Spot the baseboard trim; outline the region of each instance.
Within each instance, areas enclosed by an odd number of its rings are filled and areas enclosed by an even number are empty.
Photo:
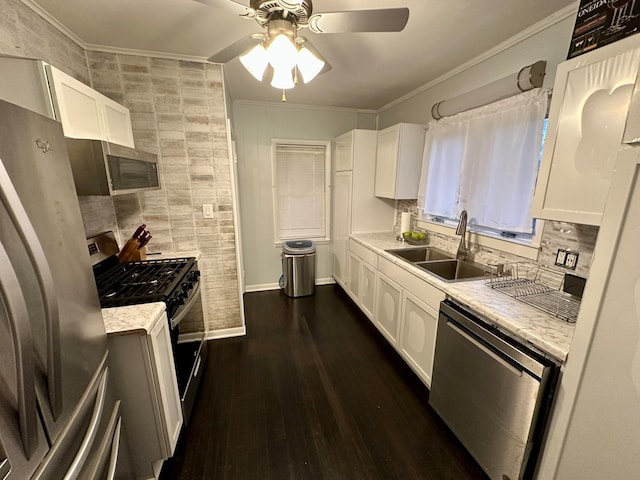
[[[237,337],[246,335],[246,327],[244,324],[243,326],[217,330],[209,331],[205,333],[205,340],[213,340],[227,338]]]
[[[245,293],[257,292],[262,291],[276,290],[280,289],[279,283],[271,283],[267,284],[247,285],[245,287]],[[316,285],[319,286],[333,284],[337,282],[331,277],[316,279]]]

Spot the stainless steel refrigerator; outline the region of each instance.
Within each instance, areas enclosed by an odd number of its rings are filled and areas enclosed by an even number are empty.
[[[116,472],[124,474],[117,457],[124,447],[120,443],[120,413],[108,367],[107,340],[85,240],[85,235],[61,126],[57,121],[0,100],[0,480],[99,478],[114,478]]]

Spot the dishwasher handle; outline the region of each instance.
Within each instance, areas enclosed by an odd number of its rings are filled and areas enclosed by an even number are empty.
[[[509,362],[517,368],[521,368],[539,380],[543,379],[551,366],[551,362],[544,359],[526,351],[524,346],[517,344],[515,339],[508,341],[490,330],[491,327],[477,317],[467,311],[461,312],[461,308],[449,301],[444,300],[440,305],[440,314],[446,317],[447,321],[455,324],[461,329],[481,343],[487,348],[490,349],[504,360]]]

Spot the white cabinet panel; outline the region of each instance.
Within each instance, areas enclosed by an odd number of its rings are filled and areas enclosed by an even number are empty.
[[[147,335],[132,334],[128,335],[108,335],[111,362],[119,395],[122,399],[123,417],[132,450],[132,460],[137,478],[153,478],[152,464],[157,464],[172,456],[176,446],[183,420],[173,356],[169,333],[169,326],[166,314],[163,314],[155,323]]]
[[[333,277],[344,289],[347,279],[347,263],[348,257],[351,208],[351,185],[352,171],[345,171],[343,172],[337,172],[334,176],[332,206],[332,240],[333,262]]]
[[[436,336],[438,312],[434,310],[416,297],[405,291],[402,310],[402,323],[399,351],[414,371],[429,388],[431,385],[431,379]]]
[[[104,140],[133,148],[134,144],[129,110],[125,107],[112,100],[79,81],[52,66],[46,66],[51,85],[51,91],[56,109],[56,114],[62,125],[65,136],[76,138],[82,138]]]
[[[335,140],[335,172],[344,171],[353,169],[354,143],[354,139],[355,131],[351,131],[346,134],[342,135]]]
[[[166,446],[165,454],[168,459],[175,450],[183,420],[172,348],[169,333],[168,322],[165,316],[154,328],[148,336],[153,372],[155,374],[154,385],[157,389],[159,404],[162,413],[161,417],[164,425],[162,430]]]
[[[375,183],[375,196],[393,199],[417,199],[425,138],[425,125],[401,123],[378,132],[377,143],[377,153]]]
[[[382,274],[378,272],[376,284],[376,298],[374,314],[375,323],[381,332],[393,346],[397,348],[402,290],[400,286]]]
[[[105,122],[105,127],[108,141],[117,144],[134,148],[134,143],[131,124],[130,113],[127,108],[104,96],[103,103]]]
[[[103,114],[98,92],[72,77],[50,65],[49,70],[53,86],[52,91],[57,109],[57,115],[62,124],[65,136],[74,138],[105,139],[103,133],[105,129]]]
[[[359,296],[361,309],[370,320],[373,320],[373,315],[375,299],[375,287],[376,269],[364,262],[361,264],[360,281],[360,294]]]
[[[359,257],[351,253],[349,256],[348,278],[347,285],[347,292],[356,303],[359,304],[360,280],[360,272],[362,261]]]
[[[599,225],[608,193],[617,154],[622,138],[627,110],[640,63],[640,37],[633,36],[562,63],[558,66],[549,116],[548,128],[532,212],[535,217],[586,224]]]

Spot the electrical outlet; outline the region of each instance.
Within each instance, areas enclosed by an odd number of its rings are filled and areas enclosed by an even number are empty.
[[[578,252],[566,252],[566,254],[565,267],[571,269],[575,269],[577,265],[578,257],[579,256]]]
[[[567,258],[567,251],[563,249],[558,249],[556,258],[555,263],[555,265],[560,266],[565,266]]]
[[[203,204],[203,217],[209,219],[210,219],[214,218],[213,205],[211,204]]]

